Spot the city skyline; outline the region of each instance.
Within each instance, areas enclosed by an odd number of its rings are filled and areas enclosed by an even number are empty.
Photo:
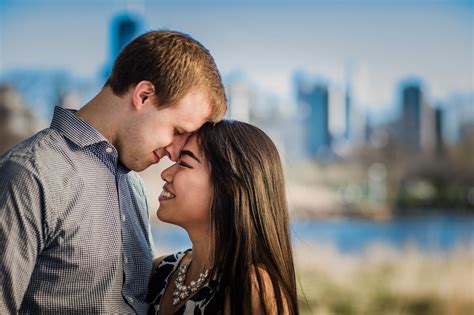
[[[230,1],[224,2],[206,1],[198,6],[186,1],[153,3],[146,1],[111,1],[64,4],[55,1],[31,2],[1,0],[0,75],[11,69],[64,69],[80,77],[96,77],[107,62],[109,51],[109,25],[113,17],[125,10],[142,16],[147,29],[170,28],[190,33],[210,49],[225,78],[236,72],[244,73],[257,90],[288,100],[295,98],[292,76],[298,69],[322,77],[333,85],[344,85],[349,69],[352,74],[353,92],[363,106],[376,111],[395,105],[397,94],[396,86],[407,77],[417,77],[423,79],[426,94],[436,100],[449,98],[452,93],[472,93],[473,4],[469,2],[420,1],[415,4],[405,2],[395,5],[385,1],[377,3],[366,1],[361,4],[347,1],[335,3],[298,1],[291,5],[288,1],[268,2]]]

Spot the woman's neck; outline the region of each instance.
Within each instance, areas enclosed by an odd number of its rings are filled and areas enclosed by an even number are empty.
[[[211,238],[206,235],[193,235],[189,233],[189,235],[193,245],[192,248],[192,262],[189,268],[188,273],[192,278],[198,277],[200,273],[207,269],[212,267],[212,263],[213,261],[212,257],[213,255]]]

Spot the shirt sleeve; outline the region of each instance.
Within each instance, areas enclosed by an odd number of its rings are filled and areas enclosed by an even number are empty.
[[[45,191],[45,186],[34,172],[20,163],[10,160],[0,165],[0,296],[0,314],[17,313],[20,308],[39,254],[43,250],[45,231],[44,227]]]

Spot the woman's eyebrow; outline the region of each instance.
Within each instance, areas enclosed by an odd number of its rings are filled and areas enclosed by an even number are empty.
[[[196,157],[194,153],[188,150],[182,150],[180,154],[180,158],[181,157],[185,155],[189,156],[194,159],[199,163],[201,163],[201,161]]]

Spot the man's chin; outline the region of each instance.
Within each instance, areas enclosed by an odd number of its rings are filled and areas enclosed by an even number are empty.
[[[149,163],[145,165],[141,165],[137,166],[133,169],[130,169],[136,172],[140,172],[144,171],[148,168],[153,165],[153,163]]]
[[[141,172],[145,170],[150,166],[153,164],[151,163],[130,163],[122,162],[122,164],[126,166],[126,167],[132,171],[137,172]]]

